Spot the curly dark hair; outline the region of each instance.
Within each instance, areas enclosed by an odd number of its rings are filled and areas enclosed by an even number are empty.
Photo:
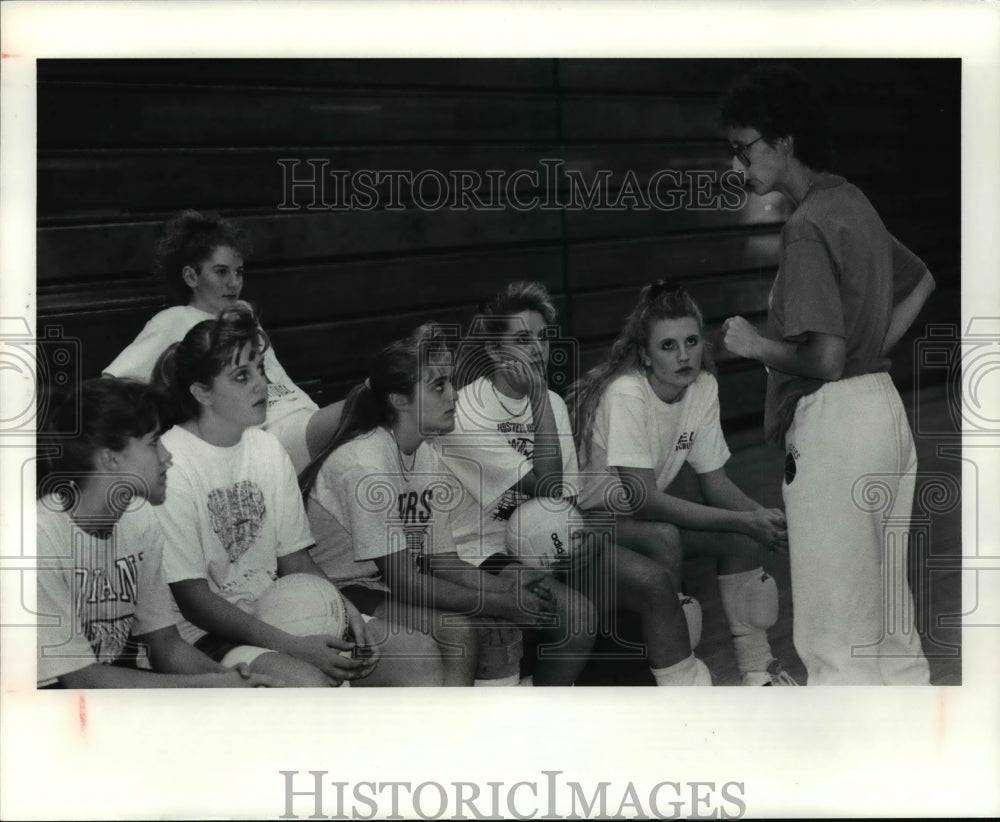
[[[217,247],[228,246],[234,248],[245,258],[251,251],[249,239],[241,227],[213,212],[204,212],[188,209],[173,215],[165,225],[155,248],[153,271],[163,282],[168,298],[173,305],[188,304],[192,294],[182,277],[182,271],[186,265],[196,269],[209,259]]]
[[[818,171],[828,170],[833,163],[834,154],[825,107],[817,91],[800,71],[787,64],[759,66],[735,84],[722,99],[720,106],[720,124],[723,129],[743,127],[756,129],[769,144],[782,137],[792,137],[794,141],[794,156],[809,168]]]

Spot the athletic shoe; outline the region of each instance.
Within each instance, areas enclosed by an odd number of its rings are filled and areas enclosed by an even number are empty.
[[[794,679],[782,666],[778,660],[772,660],[765,671],[754,671],[743,674],[741,682],[741,686],[796,686],[800,685]]]

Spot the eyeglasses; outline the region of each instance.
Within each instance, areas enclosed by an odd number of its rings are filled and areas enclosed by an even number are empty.
[[[730,156],[734,158],[738,158],[743,165],[748,167],[751,164],[748,155],[748,150],[757,142],[763,139],[763,134],[749,143],[743,144],[737,143],[733,144],[729,144],[728,149]]]

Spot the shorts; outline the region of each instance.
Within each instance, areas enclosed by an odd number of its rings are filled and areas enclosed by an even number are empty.
[[[199,650],[214,661],[222,663],[222,661],[230,651],[237,647],[238,643],[233,642],[210,634],[205,634],[193,643],[194,647]]]
[[[374,615],[378,607],[386,603],[388,596],[388,591],[357,584],[349,584],[338,588],[341,595],[352,603],[364,617],[370,617]]]

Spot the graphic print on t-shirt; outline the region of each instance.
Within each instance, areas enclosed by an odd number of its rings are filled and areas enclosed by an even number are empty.
[[[519,422],[502,422],[497,424],[497,429],[506,439],[508,443],[515,451],[526,459],[531,460],[533,456],[533,427]],[[529,498],[515,489],[508,489],[502,496],[490,514],[491,520],[506,522],[520,504]],[[526,436],[512,436],[519,434]]]
[[[254,481],[245,480],[235,483],[230,489],[215,489],[209,493],[207,504],[213,531],[222,543],[231,563],[235,563],[253,544],[260,532],[266,512],[263,493]]]
[[[497,429],[506,439],[509,445],[518,453],[528,459],[531,459],[533,454],[533,439],[531,435],[533,434],[533,428],[523,423],[517,422],[502,422],[497,425]],[[518,434],[526,436],[512,436]]]
[[[94,544],[75,545],[74,598],[75,630],[84,635],[98,660],[109,661],[119,658],[125,649],[132,626],[139,564],[143,556],[141,552],[114,559],[113,568],[106,567],[106,556],[114,550],[114,545],[94,540]],[[127,607],[120,607],[118,603],[126,603]]]
[[[419,564],[425,551],[428,524],[433,516],[433,510],[431,504],[433,497],[433,488],[425,488],[419,495],[416,491],[400,492],[397,497],[397,510],[399,521],[403,526],[406,548],[411,559]]]
[[[294,393],[294,391],[283,384],[273,383],[268,383],[268,407],[269,409],[279,402],[281,399]]]
[[[507,522],[516,509],[530,497],[512,488],[505,491],[496,505],[490,513],[490,518],[495,521]]]
[[[690,450],[694,442],[695,436],[695,431],[689,431],[681,434],[678,438],[675,447],[675,451],[679,451]]]

